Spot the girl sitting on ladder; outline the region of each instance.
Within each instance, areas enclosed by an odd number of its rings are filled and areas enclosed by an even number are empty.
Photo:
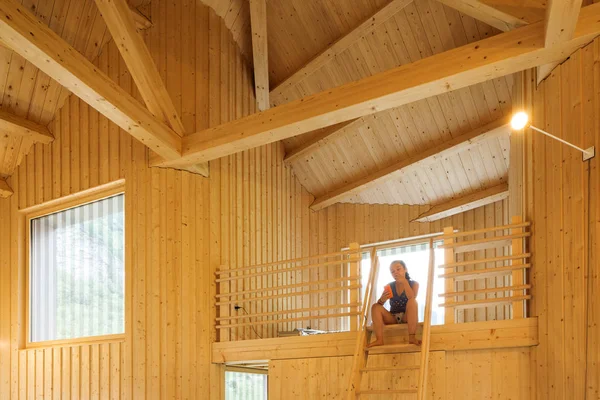
[[[409,343],[417,345],[421,345],[421,341],[416,339],[415,334],[416,334],[418,314],[418,305],[416,299],[419,288],[419,283],[413,280],[411,280],[404,261],[397,260],[390,263],[390,271],[394,281],[387,285],[381,297],[372,307],[372,312],[373,330],[377,339],[366,347],[380,346],[383,345],[383,330],[385,325],[404,323],[408,324]],[[390,299],[390,310],[385,309],[383,305]]]

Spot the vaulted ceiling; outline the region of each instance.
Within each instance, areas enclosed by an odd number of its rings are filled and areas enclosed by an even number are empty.
[[[325,206],[333,202],[402,204],[437,204],[501,185],[507,181],[509,162],[509,137],[506,122],[515,100],[514,86],[519,80],[511,74],[434,96],[283,140],[287,154],[285,162],[290,165],[303,186],[317,198],[315,204]],[[542,0],[270,0],[266,4],[268,59],[268,84],[272,108],[447,51],[544,18],[546,4]],[[46,127],[70,92],[8,48],[0,45],[0,109]],[[90,60],[95,60],[111,36],[93,0],[22,0],[23,4],[64,40]],[[253,63],[253,35],[249,0],[201,0],[222,18],[247,61]],[[9,176],[37,138],[8,131],[0,135],[0,178]],[[149,27],[143,16],[150,0],[130,0],[129,4],[141,30]],[[481,135],[483,127],[490,127],[494,134]]]

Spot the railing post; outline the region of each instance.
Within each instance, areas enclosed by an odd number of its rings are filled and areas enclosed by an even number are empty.
[[[367,326],[372,323],[371,309],[371,305],[377,301],[375,299],[376,297],[378,281],[378,265],[374,265],[378,262],[377,255],[377,251],[375,247],[373,247],[370,252],[371,270],[377,268],[377,270],[373,277],[373,280],[371,294],[369,297],[364,299],[365,302],[367,302],[367,308],[366,321],[365,323]]]
[[[513,319],[524,318],[525,303],[526,299],[512,302]],[[512,271],[511,280],[511,286],[519,286],[524,284],[524,278],[525,270],[522,269]],[[524,254],[523,238],[512,239],[511,251],[513,256]],[[518,224],[522,222],[522,216],[513,216],[511,220],[511,224]],[[511,234],[519,234],[524,232],[524,228],[520,227],[511,229]],[[512,260],[511,264],[516,265],[523,264],[525,259],[518,258]],[[525,295],[525,290],[514,290],[512,296],[520,296]]]
[[[349,248],[351,252],[352,252],[350,256],[348,276],[353,277],[358,277],[357,285],[359,285],[361,281],[360,274],[360,265],[361,261],[360,246],[358,243],[350,243]],[[350,289],[349,298],[349,304],[360,304],[360,298],[361,288],[359,287],[355,289]],[[360,315],[350,317],[350,331],[357,331],[359,326],[359,321]],[[353,311],[360,311],[360,306],[357,306],[357,310],[350,310]]]
[[[446,305],[444,313],[444,324],[455,324],[455,308],[451,306],[447,306]],[[444,264],[451,264],[455,262],[454,248],[446,248],[444,251]],[[455,283],[455,279],[447,277],[445,279],[445,293],[456,292]],[[443,232],[445,237],[447,235],[452,235],[454,231],[453,227],[446,227]],[[455,238],[444,238],[444,245],[450,245],[455,242]],[[452,268],[444,268],[444,274],[451,274],[455,270]],[[446,301],[447,305],[455,302],[454,297],[449,297]]]
[[[217,282],[217,294],[229,294],[229,280],[224,282]],[[219,313],[218,317],[226,317],[230,316],[230,309],[231,305],[228,304],[224,305],[218,305]],[[219,329],[219,341],[221,342],[230,341],[230,329]],[[221,265],[219,270],[222,271],[229,268],[227,267],[229,266]]]

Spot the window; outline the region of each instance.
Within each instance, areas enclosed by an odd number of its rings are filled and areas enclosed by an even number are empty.
[[[267,400],[268,397],[267,370],[255,370],[247,368],[231,368],[225,371],[225,400]]]
[[[380,263],[379,272],[375,282],[375,299],[378,299],[383,293],[384,286],[393,280],[389,271],[389,267],[392,262],[396,260],[402,260],[406,263],[408,271],[412,280],[419,282],[419,292],[417,296],[417,301],[419,305],[418,312],[418,321],[423,323],[425,308],[425,300],[427,288],[427,279],[429,263],[429,242],[415,243],[408,245],[399,244],[394,247],[388,247],[376,250]],[[434,279],[432,312],[431,325],[440,325],[444,324],[444,308],[438,306],[445,300],[437,295],[444,293],[444,279],[438,277],[438,267],[444,263],[444,250],[436,247],[442,243],[440,242],[434,242],[435,268]],[[364,252],[361,264],[362,275],[363,297],[369,275],[371,265],[370,252]],[[389,308],[389,303],[386,303],[386,308]]]
[[[125,264],[124,259],[124,194],[117,194],[110,197],[56,212],[28,219],[29,223],[29,342],[37,342],[62,340],[124,333]]]

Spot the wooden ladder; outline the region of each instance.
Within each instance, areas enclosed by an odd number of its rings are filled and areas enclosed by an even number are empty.
[[[370,307],[374,300],[374,284],[379,268],[379,261],[374,248],[371,254],[371,270],[365,293],[359,327],[359,333],[357,337],[350,378],[347,400],[356,400],[363,396],[389,394],[416,394],[418,400],[425,400],[427,391],[427,381],[430,341],[431,315],[434,272],[434,255],[433,240],[430,238],[430,246],[428,276],[422,343],[420,347],[420,365],[367,367],[368,355],[375,354],[409,352],[419,351],[419,346],[409,344],[389,345],[380,346],[367,350],[366,345],[370,342],[372,331],[366,327],[370,314]],[[417,389],[379,390],[361,390],[361,382],[364,373],[376,373],[388,371],[396,371],[400,372],[418,370],[419,370],[419,377]]]

